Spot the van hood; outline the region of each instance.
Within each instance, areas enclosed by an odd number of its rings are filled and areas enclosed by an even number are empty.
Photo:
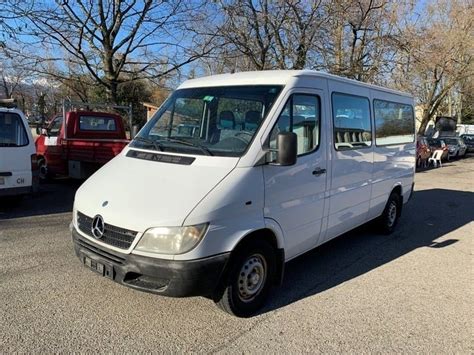
[[[90,217],[100,214],[106,223],[139,232],[143,232],[150,227],[161,226],[181,226],[189,213],[221,180],[235,168],[239,158],[198,156],[185,159],[194,160],[190,163],[180,164],[147,160],[127,156],[125,151],[108,163],[87,180],[76,193],[74,209]],[[167,153],[150,153],[160,156],[177,156]]]

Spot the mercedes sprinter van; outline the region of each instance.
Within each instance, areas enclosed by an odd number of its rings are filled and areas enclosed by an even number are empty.
[[[272,287],[281,283],[286,262],[368,221],[377,219],[384,233],[392,232],[413,190],[415,166],[415,134],[413,98],[407,94],[314,71],[264,71],[219,75],[186,81],[171,95],[123,152],[88,179],[76,193],[71,230],[76,253],[82,263],[100,274],[124,285],[140,290],[168,296],[204,296],[212,298],[223,310],[238,316],[250,316],[263,305]]]

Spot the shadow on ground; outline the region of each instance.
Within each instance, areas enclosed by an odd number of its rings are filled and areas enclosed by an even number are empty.
[[[457,239],[447,239],[439,242],[435,240],[469,223],[474,221],[474,193],[470,192],[440,189],[416,191],[412,200],[404,207],[403,214],[395,233],[389,236],[377,234],[373,225],[369,224],[360,227],[286,264],[284,281],[281,288],[275,289],[268,306],[260,313],[265,313],[285,306],[329,289],[364,274],[396,259],[420,247],[441,248],[457,243]]]
[[[40,185],[39,193],[29,196],[25,196],[21,198],[6,198],[0,199],[0,220],[14,218],[53,214],[67,212],[72,212],[74,197],[76,191],[83,181],[68,179],[56,179]]]

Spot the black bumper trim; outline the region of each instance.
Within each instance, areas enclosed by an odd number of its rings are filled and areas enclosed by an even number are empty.
[[[84,263],[86,258],[104,265],[106,270],[112,270],[107,276],[113,280],[126,286],[143,291],[174,297],[203,296],[213,296],[230,255],[229,252],[200,259],[184,261],[159,259],[131,254],[122,254],[96,246],[82,237],[74,228],[72,234],[76,256]]]

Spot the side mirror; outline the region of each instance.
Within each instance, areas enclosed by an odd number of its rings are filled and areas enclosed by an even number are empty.
[[[276,164],[283,166],[290,166],[295,164],[297,159],[297,135],[292,132],[283,132],[278,134],[277,139],[277,155]]]

